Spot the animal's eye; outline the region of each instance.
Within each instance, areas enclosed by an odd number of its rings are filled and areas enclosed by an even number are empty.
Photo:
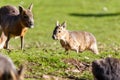
[[[57,31],[60,33],[62,31]]]
[[[26,15],[24,15],[25,20],[27,18],[29,17]]]

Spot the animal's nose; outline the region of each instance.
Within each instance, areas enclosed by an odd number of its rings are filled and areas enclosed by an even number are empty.
[[[53,40],[54,39],[54,35],[52,35]]]
[[[35,24],[31,21],[29,21],[29,24],[33,26]]]
[[[31,21],[28,22],[31,29],[32,28],[34,27],[34,23]]]

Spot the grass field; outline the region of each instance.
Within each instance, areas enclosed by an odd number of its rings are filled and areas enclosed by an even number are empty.
[[[69,64],[65,63],[65,60],[75,60],[83,62],[89,64],[94,60],[107,57],[110,56],[118,58],[120,58],[120,35],[119,37],[120,31],[120,1],[118,0],[59,0],[61,1],[53,0],[5,0],[1,0],[0,5],[1,6],[8,4],[14,5],[17,6],[21,5],[26,8],[31,4],[29,3],[33,3],[33,11],[35,23],[35,27],[33,29],[29,29],[25,37],[25,44],[24,51],[20,51],[20,40],[18,39],[13,39],[13,37],[10,41],[10,43],[11,53],[6,50],[0,50],[0,52],[1,52],[9,56],[14,62],[17,67],[22,64],[24,64],[26,68],[25,71],[25,80],[41,80],[43,75],[51,75],[59,77],[66,79],[81,80],[93,80],[93,76],[92,75],[91,70],[87,69],[81,72],[76,72],[72,71],[77,69],[76,68],[73,64]],[[58,19],[62,24],[63,20],[67,22],[67,29],[72,30],[81,30],[90,32],[94,34],[98,42],[98,46],[100,54],[101,55],[96,55],[88,51],[86,51],[82,53],[77,54],[76,52],[70,51],[70,53],[69,54],[65,54],[63,49],[59,43],[59,41],[56,41],[52,39],[52,33],[55,26],[55,24]]]

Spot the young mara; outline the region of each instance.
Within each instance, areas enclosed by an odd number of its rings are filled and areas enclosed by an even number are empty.
[[[83,31],[68,31],[66,28],[66,23],[64,22],[63,24],[59,24],[58,20],[55,28],[53,32],[52,38],[56,40],[60,40],[60,42],[63,48],[65,48],[65,51],[72,50],[76,51],[78,53],[79,52],[83,52],[85,50],[91,50],[93,53],[98,54],[99,54],[98,51],[96,39],[91,33]]]

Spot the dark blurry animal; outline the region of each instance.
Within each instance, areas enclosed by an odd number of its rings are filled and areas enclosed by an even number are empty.
[[[120,59],[113,58],[107,57],[107,58],[99,60],[96,60],[92,62],[92,72],[94,76],[95,79],[93,80],[120,80]]]
[[[5,56],[0,54],[0,80],[23,80],[24,78],[24,68],[21,66],[20,70],[16,70],[16,66],[15,68],[14,64],[11,59]]]
[[[98,52],[97,43],[96,39],[91,33],[83,31],[68,31],[66,28],[66,24],[64,21],[63,24],[59,24],[59,21],[58,23],[57,21],[56,26],[53,32],[52,38],[56,40],[60,40],[60,42],[63,48],[65,48],[65,51],[72,50],[76,51],[78,53],[79,52],[83,52],[85,50],[91,50],[93,53],[98,54],[100,54]]]
[[[0,24],[2,35],[1,33],[0,44],[0,49],[4,48],[3,47],[7,49],[8,49],[8,44],[11,37],[13,37],[20,36],[21,40],[21,49],[23,49],[24,39],[25,33],[27,32],[28,28],[33,28],[34,22],[32,11],[32,7],[33,5],[31,4],[28,9],[24,9],[23,7],[19,6],[19,11],[16,7],[9,5],[7,5],[0,8]]]

